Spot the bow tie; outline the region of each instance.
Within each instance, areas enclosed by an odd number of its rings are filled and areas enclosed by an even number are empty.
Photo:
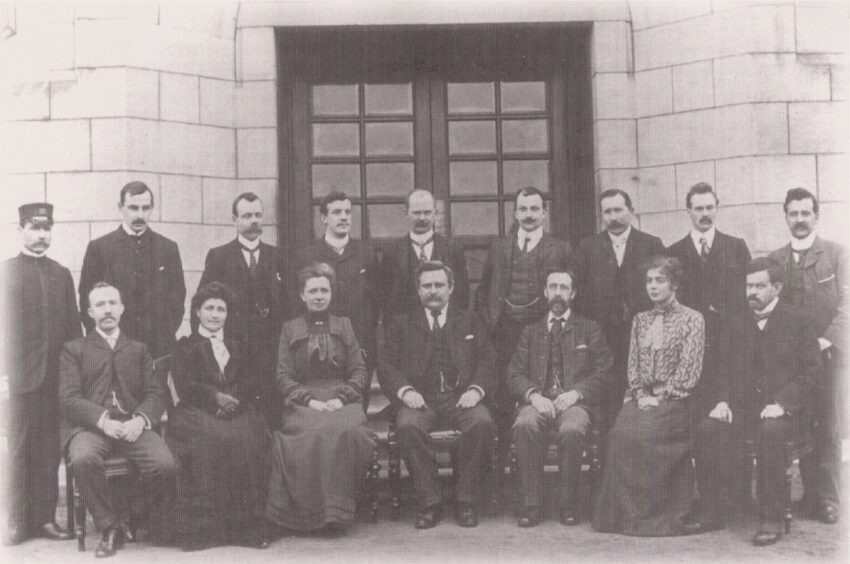
[[[770,315],[773,312],[767,311],[769,312],[753,312],[754,318],[756,323],[768,319]]]

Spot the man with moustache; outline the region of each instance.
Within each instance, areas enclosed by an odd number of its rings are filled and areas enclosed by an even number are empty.
[[[21,240],[21,249],[18,255],[3,262],[0,271],[0,288],[2,299],[3,323],[0,327],[1,373],[7,375],[9,388],[7,440],[8,448],[8,526],[3,540],[5,545],[16,545],[34,536],[57,540],[71,539],[70,535],[55,523],[55,510],[58,496],[57,477],[60,456],[59,439],[58,362],[63,343],[81,335],[74,285],[69,270],[46,256],[52,238],[53,206],[48,203],[30,203],[19,207],[19,233]]]
[[[367,374],[366,392],[363,399],[363,409],[368,409],[369,389],[373,372],[377,364],[377,354],[376,333],[379,315],[379,267],[376,254],[365,241],[349,239],[352,223],[352,202],[345,193],[333,191],[322,198],[319,208],[321,220],[325,226],[324,236],[308,248],[306,265],[324,262],[332,267],[336,275],[335,285],[329,311],[331,315],[350,319],[358,342],[365,355]]]
[[[287,305],[289,281],[284,258],[278,248],[262,241],[264,208],[262,200],[253,192],[246,192],[237,196],[232,204],[232,219],[238,234],[233,241],[210,250],[207,254],[199,288],[213,281],[224,284],[236,294],[237,308],[226,327],[227,337],[242,340],[245,347],[246,366],[245,371],[247,378],[245,389],[272,430],[280,424],[281,403],[276,383],[277,346],[283,321],[290,317]]]
[[[518,523],[520,527],[534,527],[540,522],[543,469],[551,431],[556,432],[559,457],[560,522],[571,527],[579,523],[578,507],[578,492],[582,455],[593,417],[594,408],[603,400],[611,382],[612,356],[598,323],[572,313],[570,307],[576,293],[571,269],[562,269],[548,274],[544,291],[549,311],[545,319],[527,327],[523,332],[508,371],[507,383],[510,391],[522,406],[515,419],[512,430],[518,465],[518,481],[523,509]]]
[[[715,221],[719,202],[710,184],[700,182],[691,187],[686,196],[686,206],[692,225],[690,233],[667,249],[668,254],[679,259],[684,271],[683,281],[677,292],[677,301],[700,312],[705,320],[706,338],[702,373],[694,393],[695,403],[695,444],[710,442],[719,422],[728,421],[730,410],[728,402],[729,392],[728,367],[723,366],[729,356],[723,352],[730,350],[731,318],[737,312],[746,310],[745,278],[751,255],[744,240],[717,231]],[[706,496],[701,490],[699,510],[693,512],[683,525],[688,532],[694,533],[721,528],[726,520],[731,501],[729,494]],[[715,459],[696,458],[696,470],[699,485],[711,479],[715,473]]]
[[[542,229],[548,211],[542,194],[536,187],[525,187],[518,191],[515,198],[515,227],[506,238],[493,241],[486,260],[481,281],[475,297],[475,310],[483,319],[486,332],[492,340],[496,353],[497,385],[493,404],[500,430],[505,432],[513,417],[513,399],[506,386],[507,370],[523,330],[540,319],[546,313],[546,303],[543,294],[546,273],[569,265],[571,250],[569,243],[558,240]]]
[[[848,258],[846,249],[837,243],[820,238],[815,230],[819,216],[819,205],[815,195],[803,188],[794,188],[788,191],[783,206],[786,221],[792,237],[790,243],[768,255],[782,266],[783,286],[781,298],[802,315],[814,328],[823,360],[824,370],[815,392],[815,411],[818,421],[815,453],[801,461],[801,473],[804,485],[804,505],[824,523],[833,524],[838,521],[840,510],[841,486],[841,417],[844,412],[844,395],[846,391],[845,353],[848,307]]]
[[[469,285],[467,267],[463,249],[460,244],[450,240],[435,232],[434,227],[436,211],[433,195],[428,190],[416,189],[409,194],[406,201],[406,216],[409,228],[408,236],[390,244],[383,253],[381,264],[381,280],[385,299],[382,300],[385,320],[395,315],[418,308],[420,304],[415,276],[416,268],[423,262],[438,260],[448,265],[455,274],[455,288],[451,298],[454,304],[461,309],[467,309],[469,302]]]
[[[121,330],[127,337],[144,343],[155,361],[168,356],[183,318],[186,291],[181,259],[176,243],[153,231],[148,224],[154,205],[154,194],[144,182],[134,181],[122,187],[118,205],[123,217],[122,224],[115,230],[89,242],[84,256],[79,287],[80,305],[82,320],[88,334],[94,330],[94,322],[86,313],[89,307],[88,296],[96,281],[104,281],[114,286],[122,293],[125,310],[121,320]]]
[[[382,390],[396,408],[397,435],[405,463],[411,474],[418,503],[415,529],[433,528],[442,516],[437,480],[436,454],[428,433],[433,429],[458,429],[462,434],[457,449],[455,492],[455,519],[461,527],[474,527],[478,525],[477,501],[482,463],[486,458],[495,433],[495,425],[482,400],[492,391],[494,352],[477,316],[449,303],[454,287],[453,273],[447,265],[438,261],[427,261],[416,269],[421,307],[396,316],[389,321],[378,374]]]
[[[660,239],[632,227],[634,209],[629,194],[619,189],[609,189],[599,195],[599,208],[604,230],[581,241],[574,256],[577,293],[575,306],[576,312],[599,323],[613,354],[613,383],[605,406],[600,411],[600,422],[602,429],[607,430],[614,422],[622,404],[625,391],[628,385],[626,372],[631,325],[634,314],[651,309],[652,303],[647,294],[644,265],[655,255],[663,254],[664,246]]]
[[[118,452],[128,457],[141,478],[146,500],[151,502],[146,528],[153,543],[163,545],[173,542],[173,500],[176,463],[164,441],[154,429],[161,419],[165,404],[165,387],[163,379],[155,376],[152,359],[145,344],[129,338],[119,327],[124,308],[119,291],[107,282],[96,282],[87,297],[88,313],[96,327],[85,337],[73,340],[65,345],[60,358],[60,401],[62,417],[62,450],[67,450],[69,465],[84,502],[102,536],[94,555],[99,558],[112,556],[123,546],[125,527],[109,496],[103,464],[111,452]]]

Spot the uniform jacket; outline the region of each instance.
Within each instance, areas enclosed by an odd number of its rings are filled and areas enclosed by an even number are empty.
[[[512,230],[509,236],[492,242],[486,261],[481,281],[475,296],[475,309],[483,318],[488,334],[493,334],[504,305],[511,279],[512,257],[514,250],[518,251],[516,232]],[[562,241],[545,232],[539,244],[541,252],[538,271],[541,300],[546,273],[550,270],[569,266],[571,258],[571,247],[566,241]]]
[[[95,283],[103,281],[115,286],[120,292],[125,309],[120,322],[120,330],[128,337],[145,343],[155,359],[169,354],[183,317],[186,294],[182,264],[176,243],[153,231],[148,227],[140,238],[129,236],[120,225],[116,230],[90,242],[84,257],[79,288],[81,316],[88,334],[94,330],[94,322],[88,315],[88,294]],[[137,251],[142,257],[142,270],[138,273],[134,272],[134,262]]]
[[[430,326],[423,307],[392,317],[386,331],[386,342],[382,352],[378,370],[379,383],[386,397],[397,406],[402,405],[396,394],[402,387],[411,386],[421,393],[435,387],[427,368],[434,349]],[[472,313],[450,306],[442,330],[447,332],[446,336],[457,372],[456,393],[458,397],[471,386],[479,386],[487,399],[494,390],[495,355],[490,338],[483,331],[479,318]]]
[[[559,335],[563,361],[562,388],[566,391],[574,389],[583,395],[580,404],[591,407],[604,399],[612,384],[612,356],[606,340],[598,324],[594,321],[582,318],[572,311]],[[550,350],[550,335],[547,317],[526,327],[521,336],[507,373],[507,386],[518,401],[524,401],[528,390],[535,388],[544,393]],[[571,386],[566,382],[574,382]]]
[[[597,321],[610,340],[613,328],[620,321],[625,328],[629,327],[635,314],[653,307],[646,290],[645,273],[642,266],[653,256],[664,254],[664,246],[660,239],[632,227],[626,246],[622,265],[626,300],[630,319],[622,320],[622,312],[617,306],[617,296],[615,288],[615,278],[618,267],[615,253],[608,233],[603,231],[581,241],[573,259],[577,277],[575,310],[581,315]]]
[[[60,410],[62,415],[61,442],[64,448],[75,434],[83,430],[98,432],[97,423],[108,405],[113,363],[125,404],[121,406],[130,413],[143,414],[152,425],[159,425],[165,406],[165,379],[155,375],[151,358],[147,346],[120,333],[114,351],[97,331],[93,331],[85,337],[68,342],[63,349],[60,359]]]
[[[377,364],[376,333],[379,315],[379,291],[380,271],[376,253],[365,242],[351,239],[340,256],[322,238],[314,242],[307,254],[307,264],[314,262],[323,262],[329,264],[336,272],[336,281],[329,310],[330,315],[349,318],[361,347],[370,366]],[[298,296],[300,288],[295,288],[295,298],[300,305],[299,313],[306,309]]]
[[[812,246],[805,256],[804,278],[805,284],[803,313],[816,332],[816,336],[829,340],[836,348],[840,349],[845,346],[846,340],[848,309],[848,256],[845,248],[837,243],[816,237]],[[783,266],[783,275],[787,273],[789,265],[794,262],[790,243],[768,255]]]
[[[395,315],[421,307],[415,275],[416,269],[420,263],[409,236],[405,237],[390,244],[383,253],[381,264],[381,278],[384,298],[381,302],[383,306],[384,318],[388,320]],[[440,260],[452,269],[454,277],[454,288],[451,299],[453,305],[465,310],[469,304],[469,280],[464,251],[460,244],[435,233],[431,260]]]
[[[34,258],[21,254],[3,262],[1,284],[3,321],[0,327],[0,346],[2,350],[3,374],[8,375],[9,387],[11,394],[29,393],[38,390],[45,384],[55,391],[58,387],[58,365],[59,355],[65,342],[82,336],[73,281],[69,270],[50,258]],[[46,303],[41,293],[35,261],[44,261],[48,295]]]

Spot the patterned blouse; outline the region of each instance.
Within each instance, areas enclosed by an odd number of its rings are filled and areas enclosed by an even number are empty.
[[[681,304],[674,299],[670,303],[636,315],[632,325],[628,362],[628,374],[629,390],[626,396],[637,400],[643,397],[654,396],[664,400],[686,398],[701,375],[704,347],[704,319],[700,313]]]

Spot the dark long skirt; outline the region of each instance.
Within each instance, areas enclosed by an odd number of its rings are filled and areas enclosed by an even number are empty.
[[[610,433],[607,458],[593,525],[596,530],[638,536],[670,536],[680,534],[679,521],[690,509],[693,487],[693,470],[691,462],[690,400],[661,401],[659,406],[641,411],[634,400],[624,404]]]
[[[184,550],[196,550],[225,544],[254,545],[265,535],[263,509],[268,472],[268,452],[270,435],[264,420],[252,407],[230,419],[221,419],[194,407],[179,406],[167,430],[167,442],[179,465],[177,485],[177,522],[179,545]]]
[[[332,523],[344,524],[354,520],[357,494],[362,488],[375,446],[375,439],[360,405],[350,404],[335,412],[321,412],[302,406],[285,408],[282,429],[274,432],[273,457],[265,515],[272,521],[289,529],[302,531],[315,530]]]

